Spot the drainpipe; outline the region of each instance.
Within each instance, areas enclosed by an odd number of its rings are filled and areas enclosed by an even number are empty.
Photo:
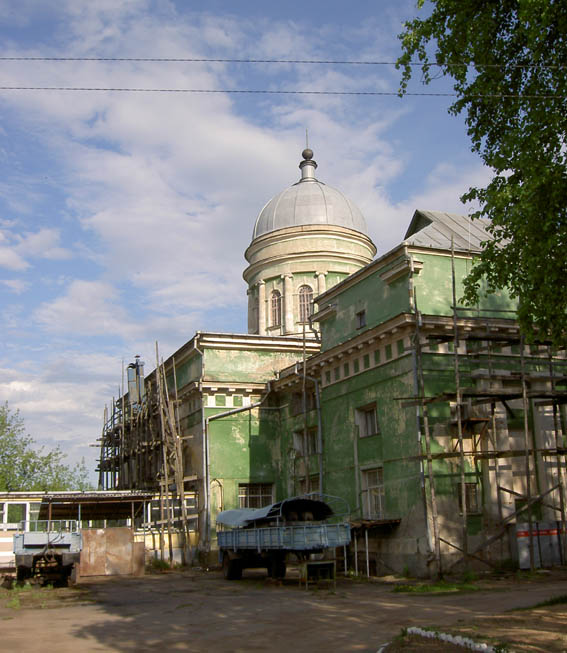
[[[201,332],[197,331],[193,340],[193,347],[192,351],[196,351],[201,357],[201,372],[198,381],[198,388],[201,398],[201,426],[203,437],[202,449],[203,471],[203,479],[205,479],[207,475],[208,444],[206,440],[205,427],[205,407],[202,398],[202,386],[205,364],[203,351],[199,349],[198,342]],[[208,535],[207,525],[209,521],[209,512],[208,493],[207,488],[203,487],[203,495],[205,518],[205,533],[206,531],[205,548],[207,549],[208,540],[209,536]]]
[[[318,455],[319,477],[319,492],[322,494],[324,490],[323,485],[323,450],[322,427],[322,422],[320,400],[319,382],[316,378],[305,375],[306,379],[314,383],[315,387],[316,407],[317,412],[318,428],[317,442],[318,444]],[[296,363],[295,368],[295,373],[299,375],[298,369],[299,363]]]
[[[206,455],[204,475],[206,490],[205,494],[206,508],[206,547],[208,552],[210,549],[210,468],[209,445],[209,422],[228,416],[243,412],[248,411],[261,406],[271,392],[271,383],[267,381],[267,391],[263,398],[258,402],[245,406],[233,409],[204,418],[203,423],[204,447]],[[204,415],[204,407],[203,409],[203,417]]]

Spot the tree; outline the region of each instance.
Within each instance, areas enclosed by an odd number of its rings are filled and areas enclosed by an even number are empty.
[[[65,455],[58,447],[45,453],[43,448],[36,448],[34,441],[25,431],[23,420],[17,411],[11,411],[7,402],[0,407],[0,491],[46,491],[69,490],[87,490],[93,488],[88,481],[88,474],[84,461],[72,467],[64,463]]]
[[[403,53],[397,63],[403,70],[400,93],[404,93],[418,63],[425,83],[430,83],[438,73],[451,79],[457,98],[448,111],[453,114],[465,113],[467,130],[472,140],[472,148],[494,172],[491,182],[484,188],[472,188],[460,199],[464,201],[477,200],[480,208],[471,217],[490,219],[489,230],[494,239],[486,243],[480,259],[465,283],[465,302],[475,304],[484,278],[490,292],[506,287],[518,303],[518,319],[525,336],[549,337],[558,345],[566,344],[567,282],[567,4],[562,0],[431,0],[432,9],[428,17],[407,22],[401,37]],[[418,0],[418,7],[422,9],[426,0]]]

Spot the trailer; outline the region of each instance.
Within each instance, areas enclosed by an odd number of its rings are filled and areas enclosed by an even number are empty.
[[[13,548],[18,582],[32,581],[44,585],[49,584],[65,586],[74,576],[74,572],[80,560],[80,554],[82,547],[82,540],[77,521],[49,520],[40,520],[32,522],[22,523],[18,533],[13,535]]]
[[[329,523],[331,517],[339,517],[329,504],[343,501],[325,494],[325,502],[319,493],[286,499],[260,509],[245,509],[222,511],[216,518],[219,555],[225,578],[231,580],[241,578],[243,569],[250,568],[266,567],[269,575],[276,579],[285,577],[287,560],[291,554],[299,561],[306,560],[313,554],[318,554],[350,543],[350,526],[347,522]],[[229,530],[220,530],[218,526],[229,527]],[[343,502],[347,509],[343,514],[348,514],[348,506]]]

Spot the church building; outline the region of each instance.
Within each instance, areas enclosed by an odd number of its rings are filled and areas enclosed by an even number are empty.
[[[567,395],[565,354],[540,341],[526,347],[515,320],[515,303],[504,293],[484,294],[476,307],[461,307],[462,284],[489,233],[483,224],[458,215],[416,210],[402,243],[378,257],[360,210],[339,191],[318,180],[311,149],[302,153],[300,180],[271,199],[259,213],[245,257],[248,263],[243,275],[248,287],[248,334],[198,332],[146,377],[139,359],[128,366],[128,391],[106,411],[99,469],[101,489],[149,489],[161,498],[147,517],[150,528],[180,532],[176,544],[212,561],[216,547],[215,518],[219,511],[239,507],[260,507],[296,494],[321,493],[339,498],[355,535],[345,562],[361,574],[408,573],[423,576],[470,563],[496,567],[510,560],[529,566],[566,561],[565,494],[567,452],[565,402]]]

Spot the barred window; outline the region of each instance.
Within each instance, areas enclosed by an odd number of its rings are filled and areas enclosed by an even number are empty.
[[[239,508],[260,508],[273,503],[273,484],[269,483],[241,483],[239,486]]]
[[[313,291],[311,287],[307,285],[302,285],[299,289],[299,321],[303,323],[308,321],[310,315],[311,315],[313,295]]]
[[[281,293],[277,290],[273,290],[271,294],[271,326],[281,326]]]

